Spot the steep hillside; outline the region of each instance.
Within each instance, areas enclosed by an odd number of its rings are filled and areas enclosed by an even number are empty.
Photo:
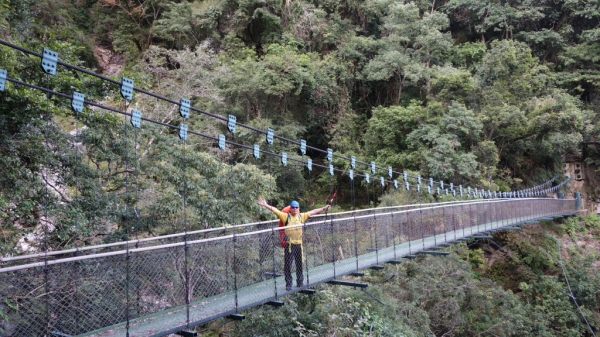
[[[398,266],[387,265],[384,271],[369,271],[365,277],[355,281],[370,283],[365,290],[324,285],[319,286],[317,294],[309,296],[300,294],[286,297],[284,307],[275,309],[267,306],[248,311],[245,322],[218,321],[202,327],[203,336],[481,336],[592,336],[584,317],[593,328],[600,325],[600,218],[593,215],[588,217],[574,217],[555,222],[549,221],[524,226],[522,231],[495,232],[493,240],[482,240],[456,244],[450,248],[452,253],[447,258],[423,256],[414,261],[408,260]],[[574,303],[575,298],[580,310]]]
[[[595,213],[598,197],[600,77],[598,64],[600,4],[589,0],[444,0],[440,1],[356,0],[137,0],[0,0],[0,39],[39,52],[45,47],[57,52],[60,60],[111,76],[133,78],[135,85],[177,101],[188,97],[194,107],[221,116],[234,115],[239,122],[295,140],[302,139],[317,149],[331,148],[336,154],[415,175],[486,190],[507,191],[530,187],[563,174],[564,162],[583,163],[586,177],[564,192],[583,192],[590,213]],[[459,198],[394,192],[392,185],[352,184],[347,173],[348,162],[336,157],[331,163],[344,173],[332,178],[326,170],[310,173],[260,162],[238,149],[218,150],[213,139],[228,130],[222,121],[195,114],[187,121],[190,129],[213,138],[192,138],[182,146],[176,131],[146,124],[139,133],[130,131],[127,119],[90,107],[75,118],[68,100],[10,83],[0,96],[0,255],[9,256],[102,243],[264,220],[255,198],[268,195],[271,202],[280,206],[293,199],[310,206],[321,206],[335,190],[337,210],[429,200],[453,200]],[[450,258],[424,258],[370,274],[364,279],[373,285],[365,291],[323,286],[315,297],[293,296],[283,309],[260,309],[242,323],[220,321],[206,325],[204,335],[334,336],[592,336],[573,300],[592,326],[600,326],[600,279],[597,272],[599,221],[595,215],[558,222],[527,226],[522,232],[496,233],[493,240],[453,246]],[[141,94],[128,104],[121,99],[118,87],[60,66],[56,76],[46,77],[39,69],[39,59],[0,44],[0,66],[12,78],[69,95],[79,89],[88,100],[115,109],[139,109],[145,117],[175,128],[182,120],[175,106]],[[232,137],[241,144],[266,146],[263,134],[238,130]],[[301,158],[297,151],[277,142],[269,150]],[[325,152],[309,149],[307,156],[326,166]],[[0,303],[0,321],[6,321],[2,309],[11,304]],[[573,293],[571,299],[565,273]]]

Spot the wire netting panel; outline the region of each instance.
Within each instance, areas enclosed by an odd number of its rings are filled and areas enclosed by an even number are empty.
[[[382,238],[382,242],[381,246],[382,248],[391,247],[394,245],[393,241],[394,237],[393,228],[393,214],[389,213],[382,214],[384,215],[378,217],[378,221],[381,234]]]
[[[401,257],[397,250],[397,245],[401,244],[402,241],[400,228],[401,224],[401,214],[397,214],[395,211],[390,214],[389,220],[386,224],[389,237],[389,242],[390,246],[394,247],[393,252],[393,256],[394,260],[395,260]]]
[[[81,285],[79,272],[80,266],[74,263],[70,265],[61,264],[48,267],[48,285],[49,309],[52,314],[49,323],[49,330],[51,333],[58,332],[76,333],[80,331],[81,314],[82,298],[80,289]]]
[[[422,232],[422,237],[432,236],[436,234],[436,220],[431,215],[431,209],[422,209],[417,211],[419,219]]]
[[[454,224],[452,214],[454,207],[445,207],[443,208],[436,208],[427,210],[427,217],[433,226],[433,231],[436,235],[444,233],[449,230],[452,230]],[[448,240],[444,234],[443,242],[446,242]],[[438,244],[441,242],[437,242]]]
[[[3,299],[0,305],[5,313],[9,318],[8,324],[4,325],[4,333],[7,337],[30,336],[43,336],[46,332],[46,328],[48,320],[47,309],[49,309],[46,302],[45,278],[43,267],[1,274],[0,277],[0,298]]]
[[[87,331],[94,330],[122,322],[127,318],[128,297],[127,255],[119,255],[101,259],[94,259],[82,261],[79,265],[79,277],[81,281],[81,286],[79,289],[81,295],[82,311],[94,314],[86,317]],[[64,265],[67,269],[78,261]]]
[[[281,262],[284,248],[279,246],[279,239],[275,240],[275,232],[269,231],[255,234],[237,236],[234,241],[234,259],[232,260],[234,277],[234,289],[236,293],[235,299],[237,307],[244,306],[263,301],[267,298],[271,298],[276,296],[276,281],[281,282],[281,278],[277,276],[282,274],[282,266],[275,268],[274,261],[274,254],[278,255],[275,260]],[[248,288],[243,291],[239,290],[243,288]],[[277,244],[277,250],[274,249]]]
[[[334,230],[334,234],[332,242],[334,243],[335,259],[337,261],[344,260],[356,256],[356,241],[357,237],[355,234],[355,222],[351,217],[346,219],[341,219],[338,221],[333,221]]]
[[[234,288],[234,277],[232,265],[233,261],[233,240],[229,239],[225,239],[199,243],[200,244],[190,244],[188,253],[189,259],[189,270],[188,274],[190,291],[190,302],[197,302],[207,298],[211,298],[224,293],[231,293]],[[235,308],[235,299],[232,297],[228,297],[223,300],[223,307],[232,309]]]
[[[185,304],[186,264],[185,247],[179,246],[156,250],[132,253],[130,257],[130,287],[129,291],[130,295],[131,308],[130,317],[136,318],[177,306]]]
[[[283,268],[285,248],[281,248],[278,230],[270,229],[250,233],[176,245],[133,251],[112,256],[85,257],[81,260],[48,261],[49,267],[39,266],[0,273],[0,292],[2,309],[9,318],[4,336],[40,336],[52,334],[75,335],[112,326],[123,328],[129,317],[132,329],[154,316],[169,320],[168,326],[185,326],[186,322],[204,321],[244,307],[255,305],[286,293]],[[401,257],[449,241],[513,224],[575,212],[575,202],[567,200],[522,199],[516,200],[483,201],[467,204],[432,205],[420,210],[387,211],[377,215],[340,217],[304,225],[303,276],[305,285],[314,285],[380,263]],[[292,262],[291,269],[292,278],[296,278],[296,266]],[[130,335],[135,336],[145,335],[141,330]]]
[[[309,271],[307,274],[311,285],[317,283],[321,280],[333,278],[334,273],[333,264],[336,258],[333,236],[334,225],[331,221],[314,223],[309,226],[305,226],[304,236],[303,251],[305,256],[304,260]],[[330,265],[332,268],[315,268],[324,265]]]

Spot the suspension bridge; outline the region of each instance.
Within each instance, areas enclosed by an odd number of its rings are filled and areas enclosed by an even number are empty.
[[[273,129],[261,130],[238,123],[232,115],[225,118],[193,108],[186,98],[175,101],[134,87],[132,80],[124,78],[119,82],[59,61],[57,53],[47,50],[39,54],[0,40],[1,44],[41,58],[41,66],[48,78],[61,66],[116,84],[125,101],[130,103],[135,91],[178,105],[183,122],[193,110],[226,123],[229,131],[234,134],[236,126],[264,135],[269,150],[261,149],[258,144],[244,144],[227,139],[224,135],[210,135],[192,131],[183,123],[178,126],[142,117],[142,113],[134,109],[120,110],[87,100],[78,92],[67,94],[52,90],[49,79],[45,87],[19,80],[0,70],[0,91],[9,90],[7,83],[46,93],[50,97],[68,99],[78,119],[85,105],[123,115],[137,134],[122,133],[131,137],[130,152],[123,153],[125,176],[133,182],[145,174],[134,159],[138,146],[137,132],[143,122],[176,131],[183,149],[181,190],[175,194],[180,197],[184,226],[174,233],[134,239],[128,229],[124,240],[101,244],[51,249],[46,243],[38,253],[16,254],[0,258],[0,311],[5,318],[1,330],[5,336],[163,336],[173,333],[193,337],[192,327],[220,318],[243,319],[242,310],[261,305],[281,306],[286,295],[297,292],[312,294],[314,286],[323,283],[359,287],[368,287],[359,280],[366,268],[378,269],[426,254],[446,256],[451,244],[466,240],[488,239],[495,231],[520,229],[523,224],[573,215],[580,207],[580,200],[546,197],[562,188],[569,180],[558,182],[556,178],[525,190],[502,192],[474,188],[413,176],[387,168],[334,154],[332,149],[324,150],[308,146],[304,140],[296,141],[275,135]],[[360,179],[365,187],[380,185],[382,192],[400,188],[422,200],[432,202],[390,207],[380,207],[314,216],[303,225],[304,285],[287,290],[282,275],[284,253],[279,241],[279,228],[276,221],[260,221],[195,230],[185,221],[188,190],[185,145],[188,134],[203,137],[215,142],[221,151],[228,146],[250,151],[257,161],[261,155],[278,158],[284,168],[289,160],[310,176],[313,168],[321,169],[324,176],[346,175],[354,195],[354,181]],[[145,211],[145,205],[139,205],[137,195],[142,188],[132,183],[122,189],[123,204],[119,211],[138,216]],[[271,150],[274,139],[298,149],[302,158],[288,157],[286,150],[278,153]],[[48,196],[44,205],[44,236],[51,234]],[[321,164],[305,157],[307,149],[325,156]],[[42,174],[49,196],[50,174],[45,169]],[[335,168],[334,159],[348,162],[348,169]],[[77,154],[86,157],[86,148],[75,147]],[[129,228],[130,217],[124,216],[122,228]],[[233,193],[227,197],[238,200],[244,197]],[[52,120],[46,110],[45,121],[48,126]],[[356,164],[366,166],[366,172],[358,170]],[[107,217],[102,221],[114,223],[116,219]],[[402,178],[400,185],[394,176]]]

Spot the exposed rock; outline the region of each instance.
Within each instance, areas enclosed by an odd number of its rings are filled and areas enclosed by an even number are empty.
[[[101,46],[94,46],[94,54],[98,62],[98,67],[99,72],[105,75],[110,76],[118,75],[120,73],[121,69],[124,64],[124,57],[110,48],[108,48]]]

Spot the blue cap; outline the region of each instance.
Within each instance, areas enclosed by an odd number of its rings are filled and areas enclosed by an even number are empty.
[[[294,202],[293,200],[290,204],[291,207],[298,207],[300,206],[298,202],[294,200]]]

